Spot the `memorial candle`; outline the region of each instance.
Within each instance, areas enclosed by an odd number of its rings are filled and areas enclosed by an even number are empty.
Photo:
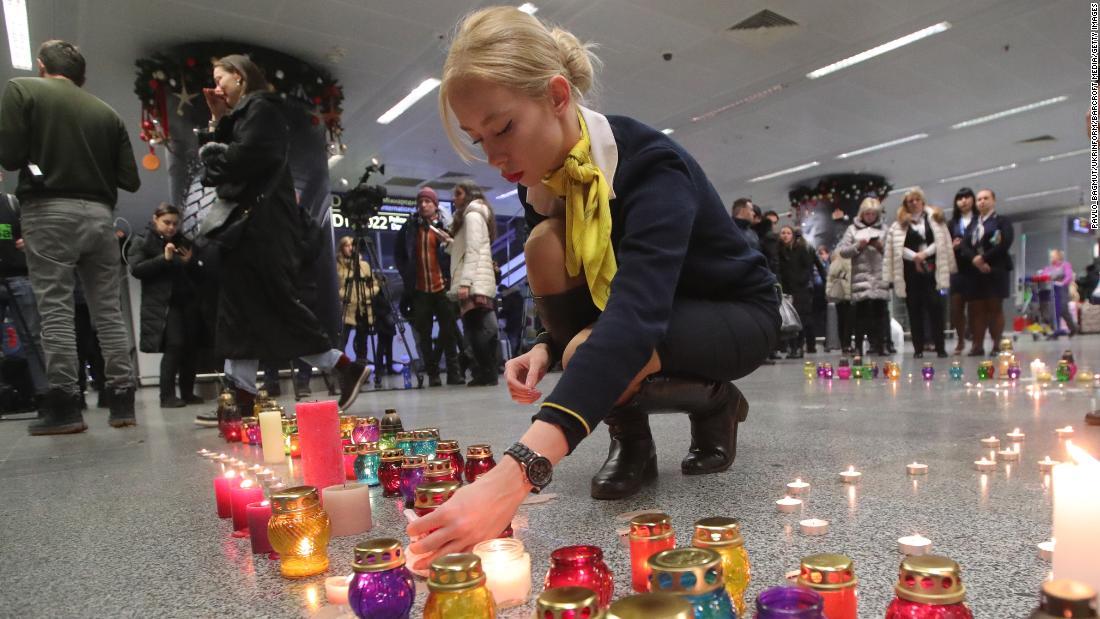
[[[349,603],[348,594],[351,576],[334,576],[325,579],[326,598],[329,604],[336,605],[346,605]]]
[[[507,539],[493,539],[482,542],[473,547],[473,553],[479,556],[487,579],[486,584],[492,594],[498,609],[510,608],[525,604],[530,596],[532,585],[530,554],[526,551],[522,542],[513,538]]]
[[[958,564],[946,557],[932,556],[908,557],[902,561],[895,589],[897,596],[886,611],[885,619],[972,619],[971,612],[965,603],[965,588],[962,582]]]
[[[1078,580],[1100,591],[1100,535],[1097,535],[1096,526],[1100,521],[1100,462],[1082,449],[1074,445],[1068,445],[1067,450],[1072,460],[1054,466],[1053,480],[1054,494],[1053,498],[1054,506],[1053,515],[1054,537],[1058,542],[1054,552],[1053,570],[1056,578]]]
[[[297,403],[298,432],[302,458],[302,471],[304,484],[318,488],[342,484],[345,479],[343,467],[343,452],[341,440],[339,412],[336,401]]]
[[[649,582],[650,568],[647,562],[650,556],[662,550],[671,549],[676,545],[670,517],[664,513],[652,512],[638,515],[631,519],[629,536],[630,544],[630,556],[632,571],[632,586],[635,592],[642,593],[649,591]]]
[[[582,587],[594,592],[597,596],[599,608],[606,608],[610,605],[614,592],[614,580],[613,573],[603,560],[602,550],[595,546],[579,545],[559,548],[552,551],[550,559],[550,567],[544,579],[543,588],[548,591],[558,588],[569,587]]]
[[[333,537],[356,535],[370,530],[372,526],[372,516],[369,489],[369,484],[353,484],[331,486],[323,489],[321,497],[325,512],[328,514],[331,525],[330,532]]]
[[[263,501],[263,489],[251,479],[246,479],[238,486],[231,489],[232,503],[232,520],[235,537],[244,537],[248,535],[248,527],[247,506],[251,503]]]
[[[268,537],[268,525],[272,513],[269,500],[250,503],[246,506],[246,513],[252,553],[257,554],[265,554],[274,552]]]
[[[351,609],[359,619],[408,619],[415,599],[416,589],[412,576],[406,566],[406,558],[400,542],[390,538],[378,538],[360,542],[356,545],[353,566],[354,572],[348,593]]]
[[[854,573],[853,562],[849,557],[839,554],[819,554],[805,557],[801,560],[800,574],[797,581],[797,585],[816,591],[824,601],[823,611],[828,619],[857,619],[858,591],[858,580]]]
[[[235,470],[230,469],[219,476],[214,478],[214,489],[216,504],[217,514],[219,518],[230,518],[232,515],[232,498],[231,489],[239,485],[240,481]]]
[[[284,442],[282,432],[282,422],[280,410],[266,410],[259,413],[259,421],[264,462],[268,464],[280,463],[285,456],[284,451]]]
[[[357,446],[354,444],[348,444],[343,446],[343,459],[345,479],[349,481],[354,481],[357,479],[355,467],[355,463],[358,453]]]

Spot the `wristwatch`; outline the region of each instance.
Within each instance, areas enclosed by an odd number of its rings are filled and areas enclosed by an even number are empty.
[[[510,456],[519,463],[526,479],[533,487],[531,492],[537,494],[551,482],[553,465],[547,458],[530,449],[521,442],[517,442],[504,452],[505,455]]]

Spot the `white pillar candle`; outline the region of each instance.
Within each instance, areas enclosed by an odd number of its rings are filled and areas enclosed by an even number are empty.
[[[826,520],[816,519],[807,519],[799,521],[800,530],[804,535],[813,536],[817,536],[826,534],[830,523]]]
[[[282,433],[281,411],[263,411],[258,414],[264,460],[265,464],[272,464],[281,463],[285,459],[284,440]]]
[[[354,535],[368,531],[372,526],[369,488],[368,484],[358,484],[354,484],[328,486],[322,490],[322,502],[324,510],[328,513],[331,524],[331,536],[336,537]]]
[[[859,481],[862,475],[862,473],[855,471],[854,466],[850,466],[847,471],[843,471],[839,474],[842,482],[847,483],[855,483]]]
[[[906,465],[907,471],[909,475],[920,475],[927,474],[928,470],[928,465],[922,463],[914,462]]]
[[[931,540],[928,539],[916,533],[915,535],[903,537],[898,539],[898,550],[903,554],[911,556],[920,556],[928,553],[931,547]]]
[[[1054,511],[1053,515],[1054,537],[1058,542],[1054,553],[1053,568],[1055,578],[1079,580],[1095,589],[1100,589],[1100,538],[1096,529],[1100,519],[1100,462],[1077,446],[1068,446],[1073,461],[1059,464],[1054,467]]]
[[[801,508],[803,501],[799,499],[788,496],[776,501],[777,509],[783,513],[793,513],[797,511]]]
[[[484,541],[474,546],[473,553],[480,557],[486,577],[486,584],[494,598],[497,608],[501,609],[524,605],[529,599],[532,587],[531,560],[530,555],[525,550],[521,541],[513,538],[500,538]]]
[[[326,598],[329,604],[338,605],[348,605],[348,591],[351,578],[349,574],[348,576],[341,576],[329,577],[325,579]]]
[[[801,480],[800,478],[796,478],[796,480],[787,484],[788,495],[797,496],[808,493],[810,489],[810,484]]]

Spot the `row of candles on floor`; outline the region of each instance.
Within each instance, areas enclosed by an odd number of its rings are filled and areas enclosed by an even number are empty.
[[[803,371],[806,378],[838,379],[842,380],[857,379],[877,379],[880,375],[885,379],[898,381],[901,377],[901,368],[897,362],[885,361],[881,370],[877,362],[864,363],[861,356],[857,355],[850,361],[842,357],[835,368],[828,362],[815,363],[811,361],[804,362]],[[1038,383],[1048,383],[1054,380],[1060,383],[1066,383],[1072,380],[1085,384],[1100,383],[1100,377],[1089,370],[1078,371],[1072,352],[1067,350],[1059,361],[1053,376],[1043,361],[1036,359],[1030,365],[1033,376]],[[1007,379],[1016,380],[1022,377],[1022,370],[1013,353],[1009,341],[1009,348],[1000,352],[996,363],[992,360],[984,360],[979,363],[976,374],[979,380]],[[948,372],[951,380],[960,381],[964,375],[961,362],[956,360],[951,363]],[[935,378],[934,363],[924,362],[921,369],[921,376],[926,382]]]

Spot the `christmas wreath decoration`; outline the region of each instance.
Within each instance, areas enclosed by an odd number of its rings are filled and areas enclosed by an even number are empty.
[[[881,201],[885,199],[893,187],[882,175],[861,174],[838,174],[821,177],[814,183],[796,186],[789,191],[788,195],[792,209],[799,212],[805,209],[811,209],[822,203],[839,207],[847,211],[851,208],[858,208],[859,203],[866,197],[875,197]]]

